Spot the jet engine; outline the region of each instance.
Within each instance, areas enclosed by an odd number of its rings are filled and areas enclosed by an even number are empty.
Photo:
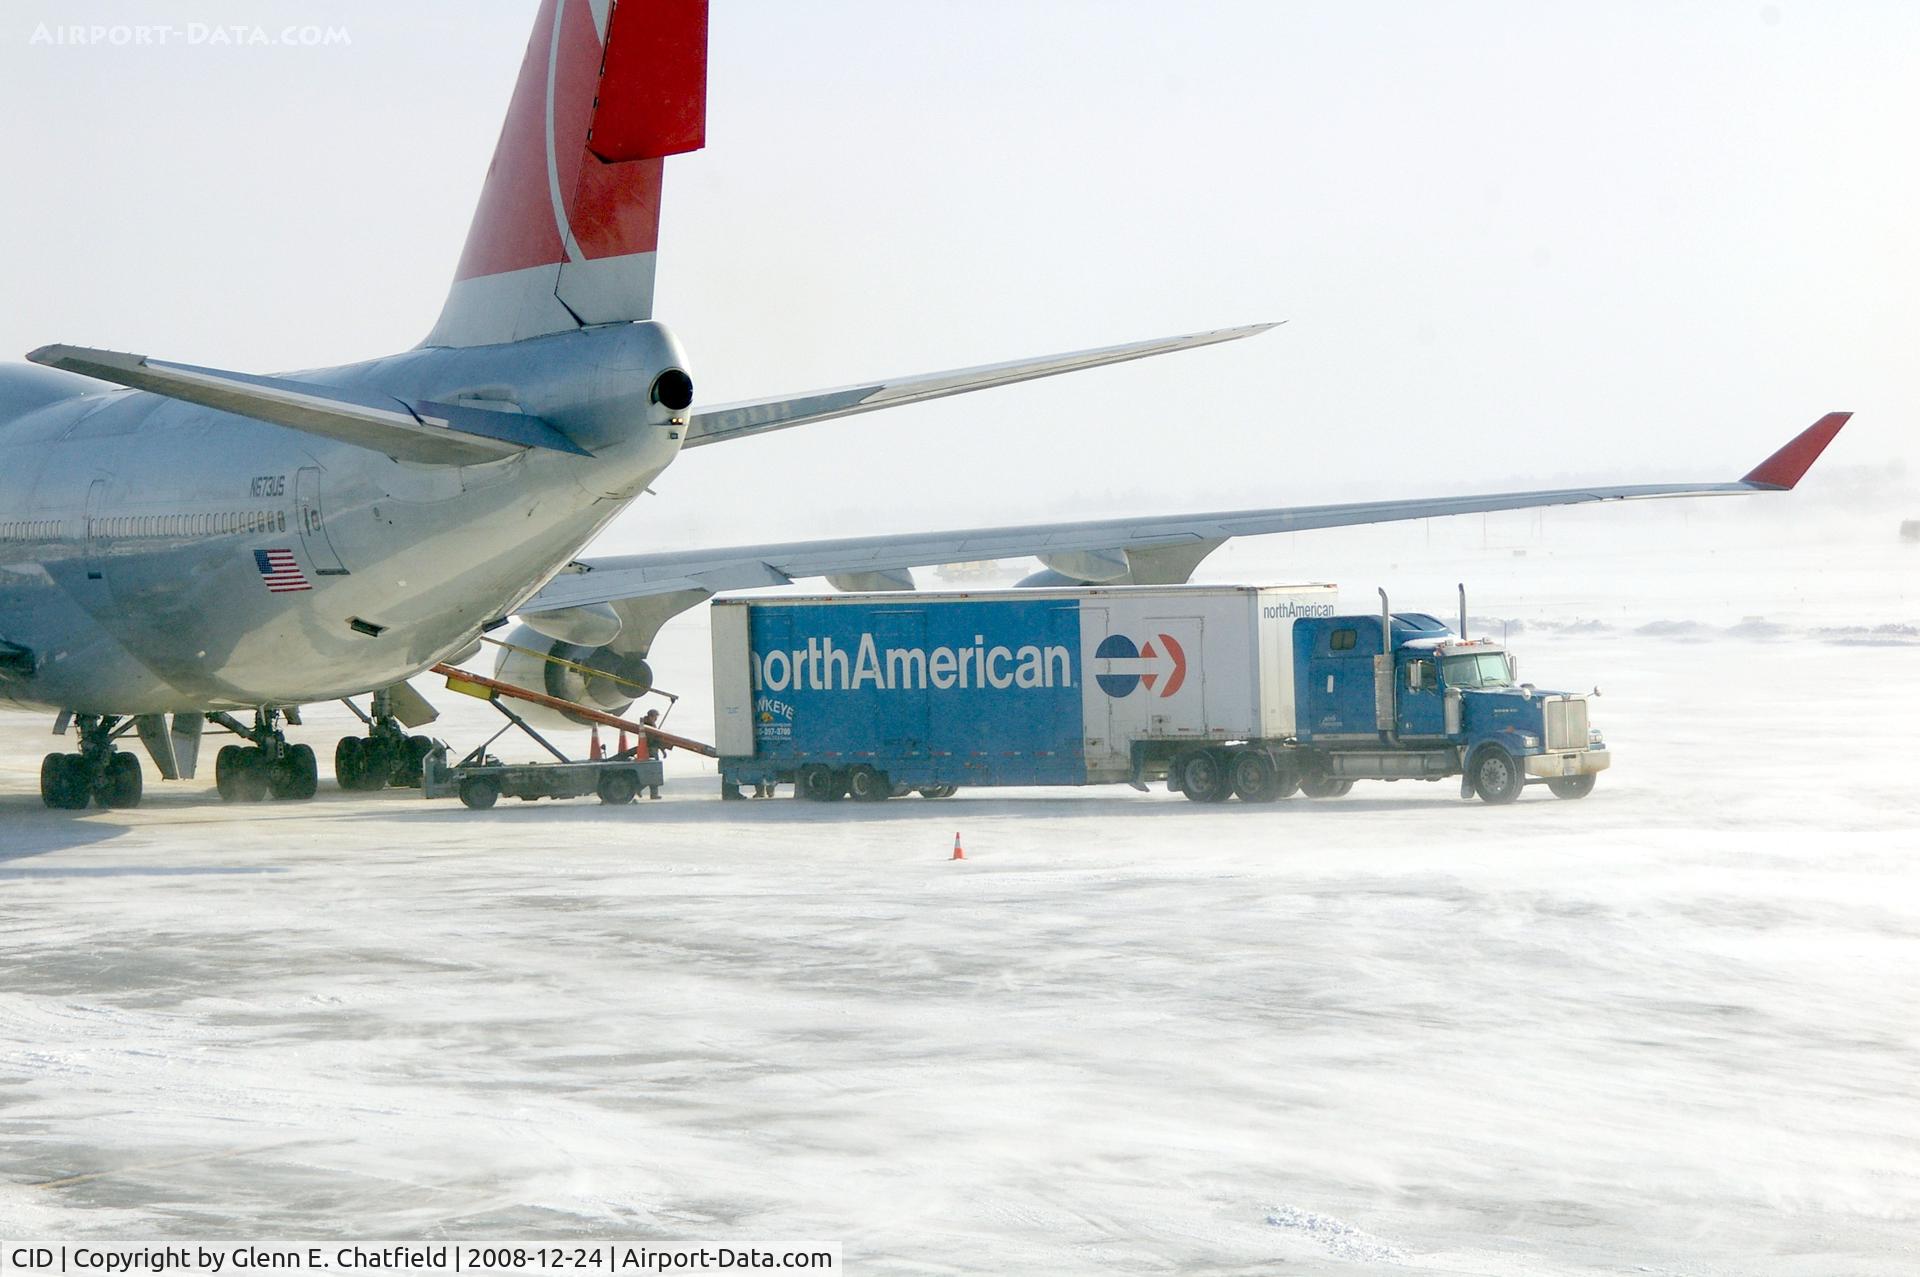
[[[554,639],[525,624],[516,626],[506,637],[495,664],[494,678],[524,689],[568,701],[610,714],[624,715],[634,701],[652,686],[652,670],[643,656]],[[589,725],[583,716],[518,702],[513,709],[536,725],[563,726]]]

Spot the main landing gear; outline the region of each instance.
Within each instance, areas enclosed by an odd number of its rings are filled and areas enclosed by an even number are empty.
[[[361,711],[351,700],[343,702],[370,728],[367,737],[342,737],[337,744],[334,758],[335,774],[341,789],[353,791],[375,791],[385,787],[420,788],[424,762],[435,746],[432,739],[423,735],[409,735],[393,712],[390,694],[384,690],[373,693],[370,714]]]
[[[93,803],[109,808],[133,808],[140,803],[143,792],[143,773],[137,756],[119,751],[114,743],[118,736],[133,728],[133,719],[120,717],[83,715],[75,719],[80,735],[80,752],[72,754],[51,753],[44,757],[40,774],[42,799],[47,807],[59,810],[83,810]]]
[[[216,787],[223,800],[230,802],[259,802],[271,796],[275,800],[302,801],[315,797],[318,776],[317,759],[311,746],[288,743],[281,728],[281,710],[269,707],[256,711],[254,724],[250,729],[226,713],[215,713],[208,717],[251,743],[247,745],[226,745],[216,755]]]

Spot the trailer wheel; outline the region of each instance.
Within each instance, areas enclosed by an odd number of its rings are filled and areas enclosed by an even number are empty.
[[[796,794],[806,800],[823,802],[839,800],[847,792],[847,777],[822,764],[810,764],[801,768],[796,778]]]
[[[847,788],[853,800],[863,802],[876,802],[883,801],[892,796],[892,783],[886,774],[866,765],[854,767],[847,775]]]
[[[486,777],[472,776],[462,780],[459,787],[459,796],[463,804],[471,810],[487,810],[494,806],[499,796],[499,790],[494,781]]]
[[[1482,801],[1490,805],[1501,805],[1513,802],[1520,794],[1524,786],[1524,776],[1517,760],[1503,748],[1497,745],[1486,745],[1474,756],[1469,772],[1473,788]]]
[[[1563,799],[1578,799],[1589,795],[1594,789],[1597,779],[1596,774],[1585,774],[1550,778],[1547,783],[1550,791],[1555,797]]]
[[[1225,800],[1232,793],[1232,782],[1227,761],[1222,751],[1204,749],[1193,751],[1183,756],[1177,763],[1181,791],[1189,800],[1202,803],[1217,803]]]
[[[617,806],[633,803],[637,793],[637,786],[631,772],[609,770],[600,775],[596,790],[602,804]]]
[[[1233,753],[1230,771],[1233,792],[1242,802],[1263,803],[1275,801],[1280,795],[1280,779],[1278,770],[1269,755],[1258,749],[1244,749]]]

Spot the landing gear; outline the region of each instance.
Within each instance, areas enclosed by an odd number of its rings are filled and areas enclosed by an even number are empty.
[[[313,798],[317,790],[318,773],[316,756],[309,745],[288,743],[281,728],[282,714],[276,707],[258,709],[251,729],[223,712],[208,717],[250,743],[223,746],[216,756],[216,787],[223,801],[253,803],[270,797],[285,801],[303,801]]]
[[[420,788],[425,760],[435,747],[432,739],[423,735],[409,735],[392,711],[390,694],[384,690],[372,694],[371,714],[361,712],[351,701],[345,702],[368,725],[369,733],[366,737],[344,737],[337,743],[334,759],[336,777],[342,789],[365,792],[376,791],[386,787]]]
[[[47,807],[58,810],[83,810],[96,801],[102,807],[118,809],[137,807],[143,795],[142,767],[136,755],[120,752],[114,743],[118,736],[131,729],[134,720],[116,717],[84,715],[76,719],[80,740],[79,753],[46,755],[40,773],[42,799]]]

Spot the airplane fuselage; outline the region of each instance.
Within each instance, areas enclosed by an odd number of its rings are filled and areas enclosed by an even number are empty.
[[[647,322],[590,328],[501,346],[426,348],[367,363],[295,374],[301,381],[405,400],[511,405],[552,422],[592,457],[536,449],[482,464],[455,466],[398,461],[367,448],[155,396],[27,368],[0,368],[0,642],[26,653],[0,672],[0,703],[94,714],[152,714],[309,703],[388,686],[471,644],[482,629],[532,595],[676,457],[685,431],[648,394],[662,370],[686,367],[674,338],[661,324]]]

